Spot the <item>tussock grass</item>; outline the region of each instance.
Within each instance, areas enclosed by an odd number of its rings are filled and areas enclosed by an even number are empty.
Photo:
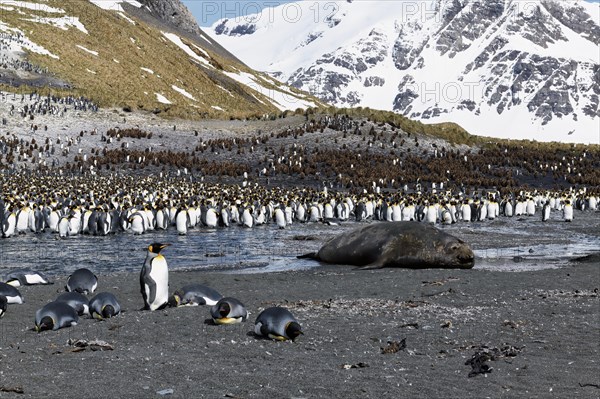
[[[59,56],[58,60],[35,53],[27,54],[30,61],[49,70],[59,78],[68,82],[74,87],[68,94],[86,96],[104,107],[123,107],[160,112],[161,116],[193,119],[206,118],[249,117],[279,112],[264,95],[225,76],[220,70],[233,72],[240,71],[257,74],[245,66],[208,51],[208,60],[215,68],[205,67],[192,60],[170,41],[165,38],[159,30],[140,21],[133,25],[115,12],[100,9],[87,1],[67,1],[49,0],[45,4],[65,10],[67,15],[77,17],[89,32],[89,36],[71,25],[67,31],[50,25],[27,21],[18,12],[3,10],[2,20],[26,33],[29,39]],[[44,17],[56,17],[60,15],[22,9],[27,14]],[[174,90],[172,85],[182,88],[192,95],[197,101],[188,98]],[[173,104],[159,104],[155,93],[160,93]],[[99,53],[97,57],[77,47],[76,44]],[[151,69],[154,74],[143,71],[141,67]],[[215,110],[213,106],[221,107],[224,111]],[[206,58],[206,54],[196,53]]]

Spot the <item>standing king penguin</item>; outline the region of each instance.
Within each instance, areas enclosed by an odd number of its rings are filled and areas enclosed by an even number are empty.
[[[141,271],[140,278],[141,291],[144,301],[144,309],[152,311],[160,309],[166,306],[168,302],[168,268],[166,259],[159,252],[171,244],[152,243],[148,248],[148,253]]]

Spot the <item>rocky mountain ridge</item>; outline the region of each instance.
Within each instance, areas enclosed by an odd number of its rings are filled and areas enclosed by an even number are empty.
[[[425,122],[457,122],[471,133],[507,138],[521,138],[599,144],[600,105],[600,6],[582,1],[543,0],[536,3],[511,0],[428,0],[413,2],[385,2],[339,1],[316,5],[306,1],[282,5],[269,12],[215,23],[208,33],[250,66],[265,71],[295,87],[302,89],[338,106],[363,106],[394,111]]]

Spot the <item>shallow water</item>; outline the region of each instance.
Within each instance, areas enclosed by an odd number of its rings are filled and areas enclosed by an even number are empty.
[[[80,236],[58,239],[57,235],[47,233],[36,235],[32,233],[0,241],[0,277],[15,268],[31,268],[53,276],[67,275],[77,268],[86,267],[98,274],[127,271],[139,271],[145,259],[147,246],[154,241],[173,244],[164,251],[171,270],[206,270],[236,273],[268,272],[305,269],[319,267],[319,262],[296,259],[297,255],[318,250],[325,240],[341,232],[358,227],[360,223],[348,222],[338,226],[296,223],[281,231],[273,224],[248,229],[235,226],[215,229],[199,228],[189,230],[187,236],[179,236],[174,228],[164,231],[153,231],[140,236],[126,233],[103,237],[93,236]],[[565,267],[571,258],[583,256],[600,250],[600,212],[576,212],[572,224],[559,220],[559,213],[553,214],[553,220],[543,223],[540,217],[500,218],[483,222],[437,226],[463,239],[471,245],[476,255],[476,269],[518,271]]]

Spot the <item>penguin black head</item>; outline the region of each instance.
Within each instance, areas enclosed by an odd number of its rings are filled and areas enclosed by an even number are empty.
[[[40,324],[36,326],[36,331],[39,332],[47,330],[52,330],[54,327],[54,321],[50,316],[46,316],[41,319]]]
[[[218,311],[220,316],[224,318],[227,317],[231,310],[231,306],[226,302],[222,302],[219,306]]]
[[[296,322],[291,322],[287,324],[285,331],[286,335],[293,341],[299,336],[303,334],[300,324]]]
[[[161,250],[170,245],[171,244],[153,243],[148,248],[149,251],[156,254],[159,254]]]
[[[181,299],[179,295],[177,294],[171,295],[168,299],[167,305],[170,307],[178,307],[181,301]]]
[[[103,307],[102,312],[102,317],[105,318],[110,318],[115,315],[115,310],[113,306],[111,305],[107,305]]]
[[[0,318],[3,317],[6,311],[7,307],[7,299],[4,295],[0,295]]]

